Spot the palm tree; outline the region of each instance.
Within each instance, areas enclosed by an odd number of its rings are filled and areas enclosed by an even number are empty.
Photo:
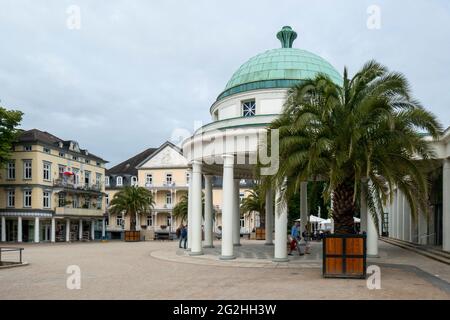
[[[181,219],[181,222],[187,221],[188,217],[188,203],[189,199],[187,194],[180,197],[180,201],[173,207],[172,213],[173,217],[176,217],[177,219]],[[202,191],[202,214],[204,217],[204,194]],[[213,209],[213,217],[215,213],[215,209]]]
[[[431,148],[422,138],[424,132],[437,139],[442,129],[434,115],[424,109],[420,103],[412,98],[408,82],[402,74],[388,71],[387,68],[374,61],[369,61],[352,79],[348,78],[347,69],[344,69],[343,86],[336,85],[327,75],[320,74],[295,86],[289,91],[282,115],[269,126],[269,130],[279,129],[280,168],[274,180],[278,183],[287,179],[285,192],[289,194],[298,191],[301,181],[320,180],[328,183],[323,195],[325,199],[333,199],[333,216],[335,223],[335,233],[353,233],[353,219],[356,209],[357,198],[363,192],[366,197],[370,214],[378,221],[378,215],[388,200],[392,199],[394,186],[403,192],[411,207],[411,214],[416,218],[419,211],[427,212],[427,195],[428,183],[424,168],[428,165],[427,161],[417,161],[418,157],[429,161],[434,157]]]
[[[180,200],[173,208],[172,215],[178,219],[182,220],[180,221],[182,222],[187,221],[188,213],[188,197],[187,195],[183,195],[180,199]]]
[[[261,184],[257,182],[249,192],[249,194],[242,201],[240,207],[242,213],[248,213],[254,211],[258,212],[260,215],[261,226],[265,226],[265,193],[264,189]]]
[[[122,190],[115,194],[113,198],[110,203],[110,212],[114,214],[120,214],[124,213],[125,216],[130,215],[130,227],[131,231],[136,231],[136,226],[137,216],[141,214],[147,214],[151,213],[153,207],[155,202],[154,201],[152,193],[148,190],[146,188],[134,186],[127,186]]]

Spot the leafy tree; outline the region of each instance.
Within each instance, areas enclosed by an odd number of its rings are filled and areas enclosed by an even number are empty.
[[[0,106],[0,168],[3,168],[10,158],[12,152],[12,148],[13,144],[17,139],[21,131],[16,127],[20,125],[23,115],[22,111],[12,110],[8,110]]]
[[[110,212],[114,214],[123,214],[130,217],[130,227],[131,231],[136,231],[136,226],[137,216],[141,214],[150,214],[154,206],[154,201],[153,196],[151,192],[145,188],[136,186],[128,186],[123,189],[114,195],[114,196],[110,203]]]
[[[298,192],[301,182],[309,180],[325,181],[327,187],[322,194],[326,201],[333,200],[333,215],[336,233],[352,233],[357,201],[362,191],[366,196],[370,214],[378,221],[378,217],[387,201],[392,198],[395,185],[404,193],[410,205],[412,214],[415,218],[419,211],[428,212],[427,200],[428,180],[424,170],[430,163],[416,160],[418,155],[425,160],[433,159],[431,147],[423,138],[423,132],[435,138],[440,136],[442,128],[434,115],[424,109],[420,103],[412,98],[408,82],[402,74],[395,72],[389,72],[387,68],[374,61],[369,61],[350,79],[345,68],[342,86],[336,85],[326,74],[320,74],[295,86],[289,91],[282,115],[269,126],[269,130],[279,129],[280,167],[274,181],[280,185],[287,177],[286,196]]]

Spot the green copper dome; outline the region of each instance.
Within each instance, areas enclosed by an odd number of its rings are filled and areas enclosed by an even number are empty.
[[[219,95],[218,100],[237,93],[253,90],[273,88],[288,88],[298,83],[299,81],[314,77],[319,73],[326,73],[337,85],[342,85],[342,77],[331,64],[319,56],[305,50],[292,48],[292,44],[298,35],[289,27],[284,27],[277,35],[282,44],[282,48],[270,50],[260,54],[252,58],[242,65],[234,74],[226,86],[225,90]]]

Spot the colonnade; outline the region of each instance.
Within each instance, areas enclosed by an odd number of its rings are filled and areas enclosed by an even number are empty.
[[[95,238],[95,226],[94,224],[95,220],[89,219],[78,219],[79,226],[78,231],[79,229],[78,239],[83,239],[83,221],[90,221],[89,239],[92,240]],[[33,217],[34,221],[33,234],[33,242],[38,243],[41,241],[41,232],[40,228],[41,220],[49,220],[49,218]],[[10,218],[17,218],[17,237],[16,241],[19,243],[23,242],[23,216],[18,216],[16,217],[7,217]],[[7,241],[6,228],[6,217],[1,215],[0,239],[2,243]],[[56,242],[56,218],[51,216],[50,233],[50,242]],[[70,243],[71,239],[70,234],[71,219],[65,217],[65,241]],[[106,234],[106,222],[104,217],[102,223],[102,237],[105,238]],[[29,219],[28,217],[25,219]]]
[[[398,189],[394,191],[394,199],[387,209],[389,212],[389,237],[401,240],[415,243],[423,245],[437,245],[438,232],[442,234],[442,250],[450,252],[450,159],[447,158],[442,160],[442,224],[437,229],[435,213],[441,215],[441,212],[433,212],[428,216],[421,211],[416,220],[412,219],[410,206],[404,194]]]
[[[193,161],[190,173],[188,217],[188,247],[190,255],[203,255],[203,248],[213,248],[213,222],[212,175],[204,175],[204,187],[205,191],[204,206],[202,208],[202,184],[203,178],[201,161]],[[235,259],[234,248],[240,245],[240,231],[239,184],[240,180],[235,176],[234,155],[223,155],[222,209],[221,260]],[[281,201],[281,186],[274,191],[270,190],[265,194],[266,221],[265,225],[266,245],[274,245],[274,261],[278,262],[287,261],[287,233],[288,213],[287,204]],[[361,217],[362,229],[367,233],[367,255],[372,256],[378,256],[378,229],[371,215],[367,213],[367,201],[363,198],[361,202]],[[302,182],[300,190],[301,232],[305,231],[308,218],[307,197],[307,182]],[[202,212],[204,212],[204,229],[202,229]],[[204,232],[204,241],[202,241],[202,232]],[[276,200],[275,207],[272,203]]]

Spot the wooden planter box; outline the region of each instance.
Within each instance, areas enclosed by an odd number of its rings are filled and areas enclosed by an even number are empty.
[[[323,241],[323,276],[326,278],[345,278],[366,279],[366,235],[326,235]]]
[[[256,228],[256,240],[265,240],[265,228]]]
[[[124,237],[124,241],[127,242],[137,242],[141,240],[140,233],[140,231],[125,231]]]

